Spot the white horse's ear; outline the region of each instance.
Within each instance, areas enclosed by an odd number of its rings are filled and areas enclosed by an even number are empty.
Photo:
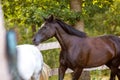
[[[49,16],[47,21],[51,22],[54,21],[54,17],[55,16],[51,15]]]

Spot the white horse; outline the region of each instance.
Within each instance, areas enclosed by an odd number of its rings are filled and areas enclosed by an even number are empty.
[[[43,59],[42,55],[38,49],[33,45],[23,44],[25,45],[21,45],[17,46],[17,54],[18,52],[17,59],[17,66],[19,74],[22,80],[39,80],[40,75],[42,71],[41,71],[43,67]]]

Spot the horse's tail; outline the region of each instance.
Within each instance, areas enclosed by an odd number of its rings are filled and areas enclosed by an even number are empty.
[[[49,74],[51,69],[50,68],[47,64],[44,63],[43,66],[40,77],[40,80],[48,80],[49,78]]]

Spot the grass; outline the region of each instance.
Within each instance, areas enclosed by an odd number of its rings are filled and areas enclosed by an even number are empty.
[[[71,80],[71,74],[66,74],[64,80]],[[52,76],[48,79],[51,80],[58,80],[58,76]]]
[[[108,70],[104,70],[100,71],[96,70],[95,71],[91,71],[90,74],[91,80],[109,80],[109,75],[110,71]],[[64,80],[71,80],[71,74],[66,74]],[[48,79],[50,80],[58,80],[58,76],[53,76]]]

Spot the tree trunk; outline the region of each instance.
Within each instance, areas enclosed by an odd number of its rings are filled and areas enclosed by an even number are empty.
[[[82,10],[82,0],[70,0],[70,9],[77,12],[81,12]]]
[[[32,31],[32,37],[33,37],[36,31],[36,25],[34,24],[31,25]]]
[[[73,11],[78,12],[82,12],[82,0],[70,0],[70,9]],[[78,22],[74,24],[74,27],[79,30],[82,31],[84,31],[84,21],[82,20],[78,21],[76,21]]]
[[[70,7],[72,11],[78,12],[82,12],[82,0],[70,0]],[[78,22],[74,24],[74,27],[79,30],[82,31],[84,31],[84,21],[82,20],[78,20],[80,21],[76,21]],[[90,80],[90,72],[86,71],[82,72],[82,75],[81,75],[79,80]]]
[[[81,31],[84,31],[84,21],[82,20],[78,21],[77,21],[74,26],[75,28]]]

